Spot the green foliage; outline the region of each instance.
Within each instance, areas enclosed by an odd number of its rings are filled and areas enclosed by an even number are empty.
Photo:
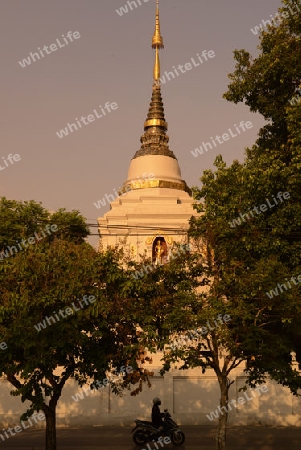
[[[1,250],[9,245],[15,245],[17,239],[26,238],[33,236],[34,232],[39,230],[41,228],[41,224],[46,223],[49,217],[49,213],[41,205],[32,200],[23,202],[12,200],[7,200],[4,196],[0,200],[0,250]]]
[[[136,331],[137,316],[132,306],[132,295],[136,301],[132,279],[122,267],[122,252],[113,250],[102,253],[97,252],[83,240],[88,233],[83,217],[75,211],[69,213],[62,209],[51,215],[35,202],[23,203],[2,199],[0,210],[1,218],[2,246],[13,244],[20,235],[28,238],[47,224],[58,225],[58,232],[17,252],[11,257],[5,259],[0,266],[0,342],[7,343],[7,349],[1,350],[0,371],[14,387],[11,394],[31,403],[22,417],[23,421],[35,411],[43,410],[46,416],[46,435],[47,449],[55,448],[55,410],[65,384],[71,376],[81,385],[104,379],[108,371],[131,365],[134,370],[130,373],[126,373],[120,383],[111,385],[113,392],[121,395],[123,389],[145,381],[149,383],[147,372],[138,368],[137,361],[140,357],[141,348]]]
[[[63,207],[56,212],[51,215],[50,219],[50,223],[57,224],[59,229],[56,237],[72,241],[78,243],[84,242],[84,238],[86,238],[90,233],[89,229],[85,222],[85,220],[82,216],[79,211],[75,211],[67,212]]]
[[[26,398],[31,400],[33,409],[40,409],[46,399],[60,392],[66,380],[72,375],[82,383],[95,370],[101,371],[103,375],[108,363],[103,342],[103,330],[107,330],[107,323],[99,316],[97,322],[98,331],[96,336],[86,334],[94,329],[93,313],[96,305],[104,303],[105,299],[94,285],[98,281],[97,266],[97,253],[87,244],[80,245],[56,239],[52,244],[46,243],[30,247],[26,252],[21,252],[12,259],[10,269],[2,279],[0,291],[2,300],[0,310],[1,338],[7,343],[8,349],[1,354],[0,369],[16,387],[15,395],[21,395],[23,402]],[[85,294],[94,296],[98,299],[94,305],[80,309],[77,299],[82,299]],[[64,311],[75,302],[79,311],[65,318],[59,315],[59,310]],[[44,322],[46,328],[39,331],[34,326],[51,316],[55,319],[49,322]],[[58,367],[62,367],[62,373],[59,377],[53,373]],[[17,382],[15,377],[20,377],[23,382]]]
[[[234,50],[234,56],[236,63],[235,72],[229,76],[231,83],[228,87],[228,92],[223,96],[228,100],[235,103],[242,102],[249,106],[251,111],[260,113],[269,123],[260,130],[258,143],[262,151],[271,147],[280,149],[281,145],[286,144],[288,139],[287,108],[288,103],[300,89],[301,81],[301,44],[300,40],[301,28],[301,13],[291,14],[289,6],[296,12],[296,4],[301,11],[301,0],[284,0],[284,7],[279,10],[284,18],[280,24],[275,24],[261,33],[259,49],[260,55],[255,59],[245,50]]]
[[[301,334],[301,284],[292,283],[290,288],[271,298],[265,293],[301,273],[301,193],[300,160],[301,156],[300,135],[301,106],[288,103],[300,88],[301,58],[301,45],[300,41],[301,23],[300,13],[287,18],[280,25],[271,27],[261,35],[260,54],[255,60],[246,50],[235,51],[234,56],[237,62],[235,72],[230,75],[231,83],[224,98],[235,103],[244,101],[252,111],[260,112],[269,123],[260,130],[258,142],[251,149],[247,149],[244,164],[235,161],[228,169],[220,156],[215,161],[216,171],[207,170],[201,179],[203,187],[194,191],[195,198],[204,203],[196,209],[204,213],[200,218],[191,221],[191,237],[204,239],[212,253],[210,269],[208,276],[211,280],[210,291],[212,298],[230,307],[232,319],[225,342],[229,356],[246,360],[250,384],[263,380],[267,373],[278,382],[288,386],[295,395],[301,386],[301,377],[292,365],[291,352],[295,351],[300,362],[299,342]],[[279,192],[289,192],[289,199],[276,204],[274,200]],[[267,199],[272,205],[261,211],[260,205],[267,205]],[[283,11],[293,3],[285,0]],[[240,223],[233,224],[233,219],[240,219]],[[260,213],[254,211],[256,206]]]
[[[201,202],[195,207],[201,216],[191,219],[189,234],[192,246],[198,251],[188,259],[184,257],[144,276],[139,293],[148,304],[143,327],[148,326],[147,335],[153,346],[160,341],[161,348],[170,340],[189,335],[189,331],[213,321],[220,315],[231,315],[230,323],[216,327],[207,334],[184,342],[165,351],[163,372],[169,369],[174,362],[180,361],[183,369],[200,366],[204,371],[209,367],[215,370],[221,387],[223,402],[227,396],[227,390],[223,384],[233,368],[243,361],[247,363],[248,382],[252,385],[263,382],[268,375],[278,382],[289,387],[295,395],[301,386],[301,377],[292,362],[291,352],[296,351],[300,363],[301,309],[301,284],[292,284],[290,288],[271,298],[266,293],[295,276],[301,275],[301,220],[300,133],[301,103],[293,106],[288,102],[299,90],[301,69],[300,14],[297,14],[262,33],[259,56],[255,59],[245,50],[235,51],[236,66],[225,98],[235,103],[244,101],[252,111],[261,113],[268,123],[260,132],[256,145],[246,151],[246,160],[242,163],[235,161],[228,168],[220,155],[215,160],[215,170],[206,170],[201,178],[202,189],[194,188],[194,198]],[[289,198],[274,203],[279,193],[289,192]],[[267,204],[264,213],[260,208],[257,213],[253,209]],[[285,1],[284,11],[293,2]],[[233,220],[237,218],[241,221],[233,225]]]
[[[44,208],[41,204],[32,200],[23,202],[14,200],[7,200],[4,196],[0,200],[0,251],[5,249],[9,246],[14,246],[23,239],[27,239],[34,236],[35,232],[41,234],[41,230],[45,230],[45,225],[57,225],[57,232],[46,233],[46,240],[50,242],[56,239],[63,239],[78,243],[82,243],[86,237],[90,234],[88,227],[83,216],[77,211],[73,211],[69,212],[64,209],[59,209],[57,212],[51,213]]]

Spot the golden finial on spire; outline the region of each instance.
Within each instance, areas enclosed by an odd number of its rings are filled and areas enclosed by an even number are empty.
[[[159,0],[156,0],[156,20],[155,31],[152,40],[152,48],[156,50],[156,55],[154,69],[154,81],[158,81],[160,77],[160,68],[159,49],[160,49],[164,48],[163,39],[160,33],[160,28],[159,7]]]
[[[160,32],[160,27],[159,8],[159,0],[156,0],[156,23],[154,35],[152,39],[152,48],[164,48],[162,35],[161,37]]]

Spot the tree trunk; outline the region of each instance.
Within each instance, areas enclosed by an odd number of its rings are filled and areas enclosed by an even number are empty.
[[[45,414],[46,418],[46,435],[45,450],[57,450],[56,441],[56,406],[50,406],[44,405],[43,410]]]
[[[216,440],[216,448],[219,450],[226,450],[226,433],[227,429],[228,409],[228,395],[229,387],[227,376],[221,375],[218,380],[219,382],[221,394],[219,410],[219,417],[217,433]]]

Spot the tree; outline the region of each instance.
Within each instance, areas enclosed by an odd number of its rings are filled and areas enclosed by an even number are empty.
[[[39,224],[48,220],[50,214],[41,205],[33,201],[26,202],[22,202],[14,200],[9,200],[4,197],[0,198],[0,251],[5,249],[8,246],[16,245],[16,241],[25,238],[32,236],[37,229]]]
[[[258,144],[247,154],[268,154],[265,150],[282,152],[282,145],[287,147],[289,134],[287,118],[287,109],[289,102],[300,92],[301,78],[301,46],[300,42],[301,26],[301,0],[283,0],[284,7],[280,8],[277,19],[267,30],[262,32],[260,36],[259,55],[255,60],[246,50],[234,50],[234,56],[236,63],[234,74],[229,75],[231,82],[224,96],[227,100],[235,103],[242,102],[249,106],[252,112],[258,112],[269,122],[260,130]],[[290,155],[285,153],[283,157],[283,161]]]
[[[261,233],[266,247],[264,251],[267,258],[271,258],[278,269],[270,283],[269,288],[282,283],[293,275],[301,273],[301,182],[300,178],[301,158],[300,120],[301,116],[300,88],[301,84],[301,1],[283,0],[284,7],[279,10],[281,21],[280,25],[271,27],[262,34],[259,48],[261,52],[259,57],[254,60],[245,50],[235,51],[236,71],[230,76],[231,82],[224,98],[235,103],[243,101],[254,111],[260,112],[269,123],[260,130],[258,142],[252,148],[247,150],[245,182],[247,189],[244,194],[245,198],[257,205],[264,203],[265,199],[286,191],[290,196],[289,201],[266,213],[260,219]],[[301,326],[301,318],[297,316],[291,325],[290,338],[294,342],[293,349],[297,354],[297,360],[301,362],[300,346]],[[300,298],[297,292],[296,302]]]
[[[241,211],[248,211],[249,197],[248,171],[244,164],[234,162],[228,170],[220,157],[216,162],[217,172],[207,170],[202,178],[203,188],[195,191],[196,199],[205,199],[205,206],[198,206],[198,210],[203,213],[200,217],[191,220],[190,239],[191,253],[183,254],[167,264],[150,271],[140,270],[147,261],[134,268],[145,275],[136,281],[136,290],[144,311],[137,310],[140,325],[143,330],[143,344],[151,350],[164,349],[162,374],[174,364],[180,363],[180,369],[202,367],[203,373],[210,368],[216,373],[221,395],[218,411],[217,449],[221,450],[226,448],[226,430],[228,411],[238,406],[229,403],[230,375],[239,364],[245,364],[248,383],[252,388],[265,382],[267,375],[289,388],[296,395],[301,385],[301,377],[292,364],[291,352],[296,349],[294,340],[301,312],[299,287],[295,285],[283,295],[271,298],[265,293],[291,273],[285,264],[270,256],[274,252],[273,239],[261,223],[262,217],[231,227],[232,218]]]
[[[266,294],[279,283],[300,273],[295,266],[293,273],[277,254],[281,245],[281,238],[275,234],[275,230],[268,228],[266,221],[272,222],[273,210],[265,213],[272,215],[268,218],[262,214],[254,217],[250,216],[233,227],[233,219],[248,212],[253,200],[250,190],[250,174],[246,165],[235,162],[227,169],[221,158],[216,159],[217,172],[206,171],[202,178],[203,186],[201,190],[195,190],[196,198],[205,199],[204,214],[199,218],[191,222],[191,235],[198,239],[202,239],[207,243],[209,260],[207,276],[210,280],[207,303],[214,306],[215,314],[224,314],[225,310],[231,317],[231,322],[226,326],[210,334],[208,346],[212,353],[209,365],[216,371],[221,389],[221,398],[220,407],[224,408],[225,414],[219,416],[218,449],[225,448],[228,396],[230,385],[226,382],[231,370],[238,362],[245,362],[248,382],[252,387],[259,383],[263,383],[268,375],[277,382],[290,387],[291,391],[296,395],[301,385],[301,378],[292,364],[291,352],[297,349],[291,334],[299,328],[301,310],[300,305],[300,288],[292,283],[291,289],[279,295],[270,297]],[[220,349],[224,355],[224,362],[217,359]],[[196,362],[200,356],[196,354],[195,358]],[[220,363],[223,367],[220,374]],[[188,351],[188,360],[191,355]]]
[[[170,265],[163,268],[153,293],[155,299],[161,285],[159,322],[157,309],[148,304],[153,326],[153,338],[160,341],[159,325],[166,331],[160,345],[177,335],[182,335],[182,341],[165,353],[163,372],[177,361],[182,361],[182,369],[190,367],[212,368],[216,373],[221,393],[217,445],[218,450],[225,449],[227,417],[229,408],[228,397],[230,385],[228,378],[232,369],[241,363],[245,364],[248,384],[252,387],[265,381],[268,376],[289,388],[297,396],[301,385],[301,377],[292,359],[294,351],[300,364],[301,306],[300,302],[301,286],[297,278],[301,273],[300,231],[301,217],[300,197],[301,193],[300,103],[289,103],[300,90],[301,49],[300,38],[301,26],[300,13],[292,15],[289,8],[297,4],[301,11],[301,3],[284,0],[284,8],[280,9],[282,20],[280,24],[271,26],[261,35],[260,54],[255,60],[246,50],[235,51],[236,67],[234,74],[230,75],[231,83],[224,98],[235,103],[243,101],[255,112],[260,112],[268,123],[260,130],[257,144],[246,151],[246,160],[242,163],[235,161],[228,169],[220,156],[215,161],[216,171],[206,170],[201,180],[203,184],[201,189],[194,189],[194,198],[202,202],[196,208],[202,216],[191,220],[190,237],[201,255],[198,265],[199,271],[194,271],[194,287],[201,279],[208,289],[196,292],[191,287],[188,275],[185,287],[179,280],[179,269],[183,278],[188,268],[185,264],[177,268]],[[204,333],[200,331],[207,322],[211,323],[219,317],[230,316],[232,320]],[[173,293],[166,289],[166,280],[174,280],[173,289]],[[148,278],[152,278],[153,274],[143,277],[147,291]],[[202,327],[193,332],[194,327]]]
[[[5,259],[0,267],[0,341],[6,343],[7,349],[1,352],[0,371],[14,387],[11,395],[20,396],[22,401],[29,400],[30,406],[20,419],[25,420],[35,411],[43,411],[46,418],[46,450],[56,450],[55,410],[65,384],[70,377],[74,377],[81,386],[91,379],[94,388],[98,389],[97,381],[105,379],[106,371],[123,366],[131,365],[136,370],[136,355],[139,345],[135,346],[136,330],[132,312],[127,311],[131,289],[128,278],[120,265],[120,256],[115,250],[100,254],[79,237],[80,233],[84,236],[83,219],[76,214],[60,212],[49,217],[43,208],[32,202],[22,205],[4,200],[4,207],[8,210],[8,218],[1,209],[6,224],[15,222],[13,216],[21,210],[34,208],[38,210],[36,221],[32,220],[32,228],[20,221],[16,227],[16,232],[23,231],[25,237],[35,233],[40,220],[53,220],[59,218],[65,229],[58,232],[58,238],[45,239],[25,247],[11,257]],[[118,393],[123,388],[140,380],[140,373],[143,379],[143,371],[135,370],[131,373],[125,373],[121,386],[113,385],[114,392]],[[8,236],[3,238],[3,244],[12,243],[16,239],[7,225],[6,229]],[[82,231],[69,231],[73,217]]]
[[[78,211],[73,211],[69,212],[62,208],[52,214],[44,208],[41,204],[32,200],[23,202],[14,200],[9,200],[4,197],[0,198],[0,260],[13,256],[18,252],[23,250],[29,246],[27,239],[34,237],[36,242],[46,239],[49,242],[59,238],[79,243],[85,242],[83,241],[90,233],[89,229],[85,222],[85,220]]]
[[[258,142],[251,149],[247,149],[246,160],[241,164],[235,161],[228,169],[220,156],[215,160],[216,172],[207,170],[202,178],[203,188],[194,190],[195,199],[203,201],[204,207],[198,205],[197,210],[204,213],[201,217],[191,221],[190,235],[207,243],[209,257],[207,277],[211,280],[207,299],[210,309],[212,304],[222,312],[227,308],[232,320],[226,330],[210,333],[209,356],[205,361],[216,371],[221,389],[221,408],[228,405],[228,386],[226,381],[231,365],[245,360],[248,383],[252,386],[265,380],[267,376],[290,388],[296,396],[301,386],[301,377],[292,363],[292,350],[300,354],[299,340],[301,331],[300,286],[296,280],[301,272],[300,249],[300,225],[301,221],[300,188],[300,132],[297,125],[300,119],[300,105],[293,106],[288,102],[298,91],[300,84],[301,47],[300,42],[300,14],[291,17],[289,7],[295,6],[289,1],[284,1],[285,7],[279,10],[284,19],[280,25],[271,27],[261,35],[260,54],[255,60],[244,50],[234,52],[237,63],[235,73],[230,75],[231,83],[225,98],[236,103],[243,101],[255,112],[260,112],[269,123],[260,130]],[[227,413],[220,415],[217,445],[219,449],[225,448]],[[202,355],[199,348],[198,355],[192,350],[185,351],[182,357],[186,364],[197,364]],[[225,353],[222,371],[218,366],[220,362],[216,358],[221,347]],[[269,297],[272,289],[291,280],[287,287]],[[283,193],[287,193],[284,201]]]
[[[56,237],[62,237],[65,239],[70,240],[79,244],[80,243],[84,242],[84,240],[90,233],[89,229],[85,222],[85,220],[79,212],[75,210],[68,212],[65,208],[61,208],[56,212],[52,214],[49,219],[50,223],[58,224],[59,230]]]

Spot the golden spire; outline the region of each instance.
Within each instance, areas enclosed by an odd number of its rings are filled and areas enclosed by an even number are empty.
[[[141,145],[134,155],[132,160],[146,156],[164,156],[173,159],[172,167],[178,167],[177,158],[169,147],[169,137],[167,133],[168,124],[165,120],[164,107],[161,94],[160,77],[160,71],[159,50],[164,48],[163,39],[160,33],[159,4],[159,0],[156,0],[156,22],[155,31],[152,40],[152,46],[156,51],[156,55],[154,69],[154,82],[152,88],[152,96],[146,120],[144,123],[144,133],[140,139]],[[131,179],[127,180],[119,192],[120,194],[128,192],[129,190],[151,188],[166,188],[187,191],[191,196],[191,192],[184,180],[177,180],[178,174],[171,178],[160,176],[155,179],[149,180],[137,183],[137,180]],[[147,162],[145,162],[147,168],[148,167]],[[158,169],[161,174],[161,169]]]
[[[156,50],[155,64],[154,67],[154,80],[157,84],[160,77],[160,68],[159,49],[160,49],[164,48],[163,39],[160,33],[160,28],[159,7],[159,0],[156,0],[156,20],[155,31],[152,40],[152,48]]]
[[[154,69],[154,76],[153,91],[152,98],[146,122],[144,124],[145,129],[154,127],[158,127],[162,129],[167,130],[167,123],[164,117],[164,109],[161,95],[160,86],[160,69],[159,50],[164,48],[163,39],[160,33],[159,5],[159,0],[156,0],[156,20],[155,31],[152,40],[152,46],[156,51],[156,55]]]

